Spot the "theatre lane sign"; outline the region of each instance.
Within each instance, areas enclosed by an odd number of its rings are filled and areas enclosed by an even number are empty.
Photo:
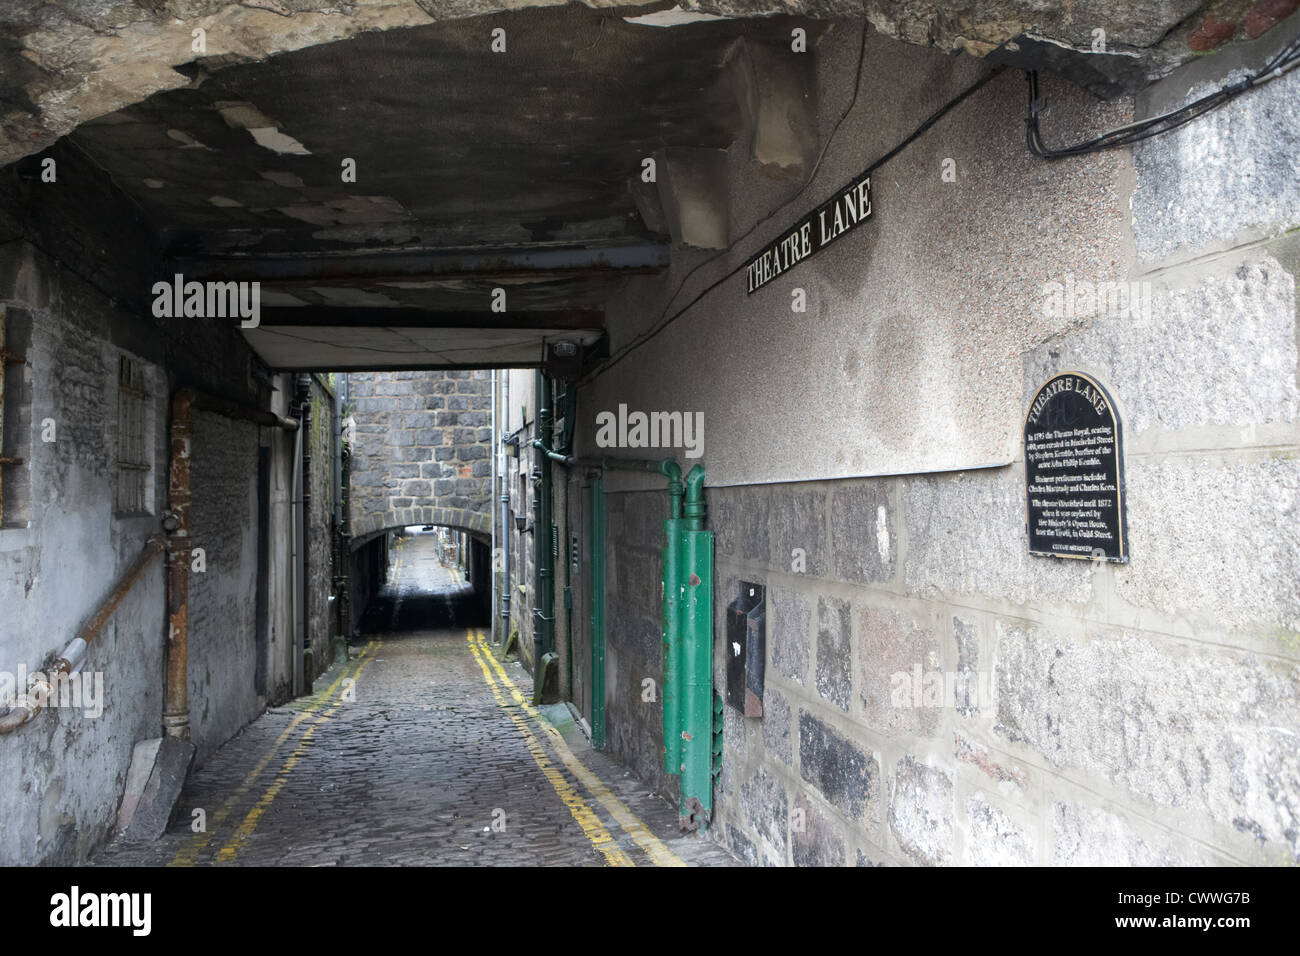
[[[746,264],[747,294],[751,294],[823,248],[870,217],[871,213],[870,175],[863,175],[789,229],[761,251]]]
[[[1031,554],[1084,559],[1102,558],[1116,562],[1128,562],[1125,519],[1121,424],[1107,391],[1088,376],[1073,372],[1056,375],[1041,387],[1033,399],[1024,425],[1024,441],[1029,549]]]

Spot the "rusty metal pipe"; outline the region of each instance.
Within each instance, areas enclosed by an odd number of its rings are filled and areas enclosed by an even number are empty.
[[[167,532],[167,600],[168,622],[167,657],[163,726],[168,736],[187,740],[190,734],[187,664],[189,576],[190,572],[189,519],[192,496],[190,463],[195,411],[205,411],[226,417],[291,431],[298,429],[298,421],[253,408],[190,388],[181,388],[173,395],[171,408],[168,504],[163,526]]]
[[[0,721],[0,735],[6,735],[29,723],[43,708],[44,704],[52,692],[52,688],[47,678],[43,674],[38,678],[34,676],[30,681],[23,697],[17,700],[8,713]]]
[[[101,604],[97,611],[84,623],[74,637],[88,643],[97,636],[122,600],[139,578],[153,557],[164,550],[167,538],[161,534],[154,534],[148,538],[140,554],[122,576],[113,590]]]
[[[79,669],[87,644],[97,636],[122,600],[140,577],[152,558],[163,550],[165,537],[156,533],[148,538],[140,554],[123,574],[111,592],[81,627],[53,664],[52,671],[54,675],[75,674]],[[8,734],[29,722],[42,710],[45,702],[53,691],[49,678],[43,674],[30,680],[22,701],[17,701],[10,711],[0,719],[0,735]]]

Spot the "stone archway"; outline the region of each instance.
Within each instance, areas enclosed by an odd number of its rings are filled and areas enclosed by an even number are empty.
[[[378,512],[353,519],[351,533],[354,538],[413,525],[429,525],[442,526],[465,532],[480,540],[489,541],[492,531],[492,516],[489,510],[479,511],[430,505]]]

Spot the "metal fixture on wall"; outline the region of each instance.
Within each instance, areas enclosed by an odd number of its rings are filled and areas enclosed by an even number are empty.
[[[713,532],[703,530],[705,470],[697,463],[683,482],[679,465],[673,459],[649,460],[607,458],[597,463],[600,468],[658,472],[668,478],[669,516],[664,522],[665,540],[663,551],[663,683],[664,771],[680,777],[679,827],[683,830],[704,830],[711,819],[713,782],[720,752],[720,697],[713,691],[712,674],[713,636]],[[597,582],[597,567],[603,565],[603,542],[593,537],[593,738],[598,715],[603,730],[603,710],[596,712],[595,647],[603,648],[603,585]],[[593,517],[598,514],[597,481],[593,479]],[[596,626],[596,598],[600,600],[601,628]]]
[[[549,530],[551,523],[552,499],[551,460],[544,454],[539,456],[533,473],[537,481],[534,502],[534,558],[535,594],[533,647],[534,703],[542,703],[547,668],[542,659],[554,649],[554,562]],[[552,407],[551,383],[545,373],[539,370],[534,378],[536,414],[534,444],[543,443],[551,437]]]
[[[741,581],[739,585],[739,596],[728,605],[726,621],[726,684],[727,702],[747,717],[763,717],[764,664],[765,658],[765,587],[753,582]]]
[[[307,374],[298,375],[296,386],[296,398],[301,425],[299,446],[301,450],[301,509],[302,519],[299,527],[301,546],[300,564],[302,583],[301,601],[302,611],[302,632],[300,653],[302,658],[302,695],[311,694],[314,678],[314,653],[311,640],[311,623],[310,528],[312,493],[311,473],[312,461],[312,415],[311,376]]]

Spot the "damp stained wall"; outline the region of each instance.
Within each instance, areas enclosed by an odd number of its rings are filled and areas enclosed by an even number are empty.
[[[705,411],[708,520],[716,536],[715,640],[740,580],[768,586],[765,717],[745,719],[728,707],[714,837],[752,864],[1288,864],[1300,859],[1300,773],[1293,740],[1300,731],[1300,547],[1295,274],[1299,271],[1300,177],[1294,162],[1300,78],[1293,74],[1180,131],[1132,149],[1049,165],[1024,149],[1024,79],[1012,72],[994,79],[876,175],[874,219],[754,296],[745,296],[743,272],[707,292],[666,330],[583,388],[579,454],[661,455],[656,449],[595,450],[594,414],[615,409]],[[852,98],[857,36],[836,29],[819,49],[819,147],[830,142],[811,189],[760,176],[741,143],[728,153],[731,247],[720,254],[679,250],[663,284],[636,282],[609,312],[613,355],[754,252],[978,77],[984,67],[868,38],[857,99]],[[1035,387],[1069,368],[1092,372],[1114,395],[1125,429],[1131,564],[1095,566],[1028,555],[1019,428]],[[610,474],[609,740],[611,752],[671,793],[657,766],[663,744],[658,705],[640,702],[638,678],[661,676],[657,546],[666,502],[661,480]],[[1209,90],[1286,42],[1281,35],[1184,69],[1134,101],[1100,102],[1059,82],[1048,83],[1044,131],[1053,144],[1078,139]],[[1066,277],[1149,283],[1149,313],[1044,315],[1043,284]],[[790,312],[792,288],[807,290],[808,313]],[[939,178],[945,157],[956,160],[956,183]]]

